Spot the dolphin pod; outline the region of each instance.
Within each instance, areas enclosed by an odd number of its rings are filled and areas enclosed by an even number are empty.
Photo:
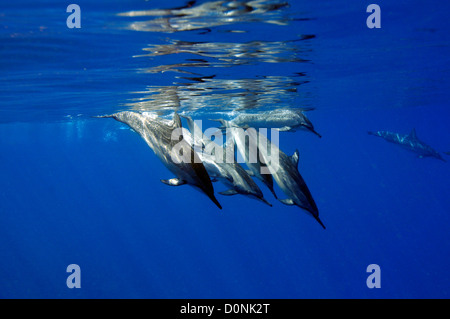
[[[203,134],[190,117],[183,116],[187,121],[190,132],[182,127],[180,116],[175,112],[172,120],[168,120],[151,113],[141,113],[130,111],[125,111],[109,115],[97,116],[99,118],[111,118],[126,124],[141,136],[166,167],[176,176],[167,180],[160,180],[165,184],[173,186],[188,184],[199,189],[213,201],[219,209],[223,208],[214,196],[214,190],[212,182],[219,180],[230,189],[218,193],[227,196],[240,194],[254,198],[268,205],[272,206],[264,197],[263,193],[250,176],[260,179],[270,190],[276,199],[278,199],[273,187],[274,179],[287,198],[278,200],[287,205],[295,205],[303,209],[316,219],[325,230],[325,226],[319,218],[318,209],[307,186],[298,170],[298,151],[290,158],[269,141],[257,133],[250,133],[247,138],[242,138],[232,130],[240,127],[224,120],[220,120],[223,126],[231,128],[233,157],[232,162],[226,161],[228,145],[219,145]],[[235,145],[241,154],[248,152],[249,143],[260,140],[269,145],[274,152],[270,153],[258,146],[257,151],[256,162],[245,160],[249,170],[245,170],[234,158]],[[216,156],[203,152],[204,149],[221,150],[224,161],[219,160]],[[183,156],[173,150],[181,145],[183,152],[190,151],[190,161],[183,161]],[[278,167],[274,168],[271,164],[271,157],[275,151],[279,156]],[[173,139],[173,134],[177,128],[183,132],[177,139]]]
[[[224,120],[220,120],[221,124],[230,130],[239,151],[243,156],[248,166],[252,167],[252,172],[260,179],[264,182],[267,177],[273,178],[282,191],[288,198],[278,200],[287,205],[295,205],[305,210],[325,229],[326,227],[320,219],[318,209],[314,200],[303,178],[298,170],[298,161],[299,157],[297,151],[290,157],[284,153],[273,143],[266,137],[255,130],[248,129],[245,135],[240,133],[240,128],[232,123]],[[257,147],[258,159],[258,165],[250,165],[249,158],[246,153],[250,149],[248,144],[254,143]],[[268,185],[269,189],[273,192],[273,188]]]
[[[213,182],[221,181],[228,189],[218,194],[229,196],[239,194],[256,199],[270,206],[262,191],[251,177],[255,177],[267,186],[276,199],[286,205],[294,205],[309,213],[325,230],[325,226],[319,217],[319,211],[312,195],[298,169],[299,153],[297,149],[291,157],[285,154],[263,134],[255,130],[250,124],[260,128],[265,127],[274,128],[280,131],[294,131],[298,129],[305,129],[321,137],[315,130],[308,118],[302,112],[310,109],[296,111],[282,110],[269,111],[262,115],[250,114],[240,115],[229,121],[218,119],[213,120],[221,123],[220,129],[215,131],[220,133],[224,130],[232,136],[225,144],[219,144],[207,137],[190,116],[181,116],[186,119],[189,131],[182,127],[180,116],[175,112],[171,121],[150,113],[143,113],[128,111],[96,117],[101,118],[111,118],[126,124],[141,136],[161,161],[176,177],[161,181],[167,185],[174,186],[188,184],[198,189],[206,195],[218,208],[223,209],[214,194]],[[418,138],[414,128],[409,134],[404,135],[387,131],[368,131],[369,135],[377,136],[415,153],[421,158],[432,157],[446,162],[441,154]],[[236,161],[234,152],[235,148],[239,151],[248,169],[247,171]],[[279,199],[274,189],[274,181],[287,198]],[[251,145],[256,145],[256,156],[251,161]],[[181,129],[177,139],[173,137],[177,129]],[[180,153],[175,151],[176,148],[184,150]],[[450,151],[442,153],[450,155]],[[227,155],[231,154],[231,161]]]

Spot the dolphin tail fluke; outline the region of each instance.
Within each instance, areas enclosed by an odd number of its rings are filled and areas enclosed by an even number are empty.
[[[371,135],[376,135],[374,132],[370,131],[368,131],[368,134]]]

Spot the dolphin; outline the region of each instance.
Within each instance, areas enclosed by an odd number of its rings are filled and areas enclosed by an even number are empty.
[[[200,190],[210,198],[218,208],[223,209],[215,197],[212,183],[208,174],[203,164],[197,154],[181,135],[180,141],[172,139],[172,134],[175,129],[181,128],[181,121],[178,114],[174,113],[173,120],[167,120],[150,113],[141,114],[136,112],[125,111],[109,115],[97,116],[103,118],[112,118],[129,126],[142,137],[157,156],[163,163],[176,177],[166,180],[160,180],[165,184],[173,186],[188,184]],[[175,145],[182,147],[183,150],[190,150],[190,161],[183,161],[180,154],[171,151]]]
[[[257,113],[241,113],[235,117],[230,121],[232,125],[235,125],[243,128],[247,128],[251,127],[256,128],[276,128],[280,131],[294,132],[300,129],[309,131],[321,138],[322,136],[315,130],[313,125],[304,112],[307,111],[313,110],[313,108],[309,108],[307,109],[278,109]]]
[[[187,120],[187,121],[190,132],[184,132],[184,137],[187,142],[195,147],[200,148],[198,154],[210,176],[214,179],[220,180],[223,184],[229,188],[228,190],[219,193],[219,194],[229,196],[237,194],[245,195],[259,200],[272,207],[272,205],[265,199],[263,194],[258,186],[240,164],[234,161],[227,161],[226,154],[226,147],[219,145],[203,134],[200,127],[193,121],[191,117],[180,115]],[[217,158],[216,156],[220,155],[215,151],[221,148],[222,158]],[[215,153],[211,154],[213,150]]]
[[[286,199],[279,199],[280,202],[287,205],[295,205],[305,210],[325,229],[325,226],[319,217],[319,213],[318,208],[303,178],[298,170],[299,153],[297,149],[292,156],[288,156],[262,134],[260,134],[254,131],[255,135],[251,138],[257,138],[259,145],[267,145],[267,147],[259,147],[260,154],[267,165],[275,181],[287,197]],[[275,154],[278,154],[278,159],[275,161],[271,160]]]
[[[428,145],[423,142],[417,137],[416,131],[417,130],[413,129],[408,135],[403,135],[387,131],[379,131],[373,132],[369,131],[367,134],[381,137],[387,141],[401,146],[405,148],[418,154],[418,158],[429,157],[433,157],[441,160],[447,162],[438,152]]]
[[[246,139],[245,134],[240,134],[235,130],[241,130],[243,129],[230,122],[223,119],[212,119],[212,121],[217,121],[221,123],[222,127],[230,130],[234,141],[246,164],[249,169],[248,174],[257,178],[263,182],[267,186],[277,200],[277,196],[274,190],[273,179],[272,175],[268,173],[263,175],[260,168],[265,167],[265,163],[261,162],[259,156],[256,156],[255,161],[251,161],[248,153],[249,149],[250,139]]]

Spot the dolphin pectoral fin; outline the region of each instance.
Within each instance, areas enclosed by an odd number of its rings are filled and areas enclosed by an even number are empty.
[[[173,179],[165,180],[160,180],[165,184],[171,186],[178,186],[186,184],[187,182],[183,180],[176,178],[171,178]]]
[[[291,157],[291,160],[295,167],[298,168],[299,157],[299,153],[298,148]]]
[[[233,189],[228,189],[230,190],[219,192],[219,194],[226,196],[230,196],[238,194],[238,192],[237,191]]]
[[[278,199],[280,202],[286,205],[293,206],[291,205],[295,205],[295,204],[292,199],[288,198],[286,199]]]
[[[249,170],[245,170],[248,175],[251,176],[255,176],[253,172],[254,171]]]
[[[284,132],[285,131],[291,131],[292,129],[292,127],[288,126],[283,126],[285,127],[278,128],[278,131]]]

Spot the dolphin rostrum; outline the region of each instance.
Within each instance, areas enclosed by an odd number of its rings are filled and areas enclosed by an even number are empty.
[[[414,129],[407,135],[403,135],[387,131],[381,131],[373,132],[369,131],[367,134],[381,137],[387,141],[401,146],[405,148],[418,154],[418,157],[422,158],[425,157],[433,157],[441,160],[447,162],[438,152],[428,145],[418,139],[415,129]]]
[[[176,177],[168,180],[160,180],[165,184],[173,186],[188,184],[200,189],[204,193],[221,209],[222,207],[215,197],[212,183],[208,174],[203,164],[194,150],[180,135],[178,140],[171,138],[175,129],[181,129],[181,121],[178,114],[174,113],[173,120],[167,120],[148,113],[144,114],[129,111],[126,111],[100,117],[112,118],[129,126],[140,135],[163,163]],[[180,154],[173,151],[175,145],[183,147],[183,152],[186,150],[190,151],[190,161],[183,161]]]
[[[322,136],[316,132],[313,125],[304,112],[307,111],[314,110],[311,108],[307,109],[278,109],[256,113],[241,113],[229,121],[234,125],[244,128],[254,127],[255,128],[276,128],[280,131],[286,131],[293,132],[300,129],[309,131],[321,138]]]
[[[184,139],[199,149],[198,154],[211,178],[217,179],[230,188],[218,194],[229,196],[239,194],[249,196],[261,201],[270,206],[272,206],[264,197],[263,193],[258,186],[240,164],[234,161],[234,157],[230,161],[226,156],[226,147],[219,145],[203,134],[201,128],[188,116],[181,116],[187,120],[190,132],[185,132]]]

